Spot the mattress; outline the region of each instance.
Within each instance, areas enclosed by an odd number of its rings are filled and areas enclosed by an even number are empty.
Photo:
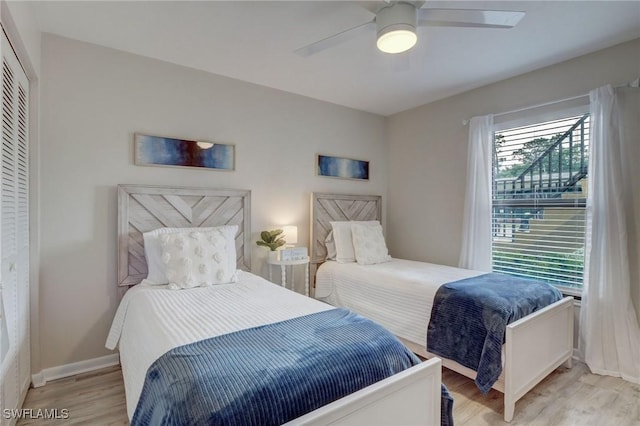
[[[335,306],[347,307],[357,313],[379,323],[396,335],[422,347],[426,347],[427,328],[435,295],[439,287],[446,283],[485,274],[486,272],[470,270],[435,264],[399,259],[393,259],[388,262],[372,265],[360,265],[356,263],[338,263],[330,260],[322,264],[317,270],[315,298]]]
[[[119,345],[120,357],[124,380],[128,414],[131,419],[136,408],[148,368],[158,358],[171,349],[207,338],[331,309],[334,307],[285,289],[248,272],[241,272],[240,280],[236,283],[184,290],[170,290],[165,286],[152,286],[141,284],[130,289],[124,296],[115,315],[106,343],[107,348],[112,349]]]

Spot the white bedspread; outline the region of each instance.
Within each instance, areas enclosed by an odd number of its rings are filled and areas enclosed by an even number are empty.
[[[436,291],[443,284],[483,274],[486,272],[469,270],[428,263],[397,259],[391,261],[374,265],[360,265],[356,263],[340,263],[329,261],[322,264],[317,271],[315,297],[332,305],[347,308],[382,325],[396,335],[426,348],[427,328]]]
[[[332,309],[333,307],[285,289],[250,273],[242,272],[238,283],[183,290],[168,290],[166,286],[151,286],[140,284],[131,289],[124,295],[113,321],[106,343],[107,348],[114,349],[119,343],[120,357],[123,373],[129,419],[133,416],[142,388],[147,370],[154,361],[170,349],[207,338],[261,325],[273,323],[300,316]]]

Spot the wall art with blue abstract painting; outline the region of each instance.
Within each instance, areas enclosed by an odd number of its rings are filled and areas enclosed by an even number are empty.
[[[322,155],[317,155],[317,174],[320,176],[334,177],[352,179],[369,180],[369,162],[367,161],[344,158]]]
[[[135,164],[141,165],[178,166],[196,167],[220,170],[235,170],[235,145],[199,141],[195,141],[137,134],[135,134]]]

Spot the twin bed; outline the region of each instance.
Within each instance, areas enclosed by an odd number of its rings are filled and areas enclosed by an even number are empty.
[[[122,185],[118,187],[119,211],[119,285],[126,290],[107,339],[107,348],[119,348],[129,416],[133,424],[414,424],[432,425],[450,422],[450,405],[442,411],[441,360],[425,349],[434,296],[442,285],[479,276],[481,272],[395,259],[375,265],[342,264],[327,261],[326,239],[332,227],[330,222],[381,221],[381,199],[377,196],[355,196],[336,194],[312,194],[311,259],[313,271],[318,267],[315,294],[323,303],[279,287],[247,271],[251,262],[250,191]],[[573,319],[571,298],[564,298],[506,326],[500,378],[492,386],[505,394],[504,420],[512,420],[516,401],[560,364],[571,362]],[[232,227],[233,235],[225,247],[235,246],[234,254],[218,262],[242,269],[229,282],[175,291],[146,279],[152,264],[145,256],[145,233],[167,227],[196,240],[217,227]],[[477,380],[476,371],[445,358],[443,365]],[[163,237],[163,243],[184,244],[175,238]],[[421,363],[413,353],[430,359]]]
[[[406,260],[392,259],[387,262],[365,265],[352,262],[342,263],[328,260],[328,244],[335,235],[330,235],[336,223],[352,221],[381,221],[381,197],[377,196],[314,193],[311,202],[311,256],[312,270],[316,271],[315,297],[336,306],[344,306],[382,325],[397,336],[416,353],[427,358],[434,358],[434,354],[427,351],[429,331],[433,331],[432,312],[435,297],[439,289],[452,283],[465,283],[472,279],[501,279],[505,276],[486,275],[482,272]],[[500,367],[502,371],[496,381],[489,380],[473,369],[438,353],[445,366],[475,380],[482,391],[492,387],[504,394],[504,421],[512,421],[516,402],[552,371],[565,362],[570,367],[573,348],[573,299],[569,297],[561,298],[558,293],[557,301],[507,325],[504,334]],[[462,335],[457,329],[452,333],[452,317],[466,315],[457,309],[467,306],[461,303],[456,305],[456,311],[449,310],[448,324],[435,329],[441,334],[451,333],[454,339]],[[459,339],[456,345],[464,345],[464,339]],[[429,338],[438,337],[439,333],[432,333]],[[478,352],[487,349],[480,346]],[[502,306],[505,311],[511,308]],[[499,345],[503,342],[501,335]]]
[[[119,211],[119,283],[126,291],[116,314],[107,341],[107,348],[119,348],[129,417],[134,424],[439,424],[441,420],[441,365],[438,358],[422,363],[397,339],[380,326],[360,316],[284,289],[248,272],[250,261],[250,192],[126,185],[118,187]],[[188,229],[174,232],[196,239],[215,227],[234,227],[235,264],[241,270],[231,282],[175,291],[146,279],[150,265],[145,256],[145,233],[164,227]],[[162,242],[175,242],[168,236]]]

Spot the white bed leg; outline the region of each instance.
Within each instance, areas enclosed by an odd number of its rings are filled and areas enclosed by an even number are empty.
[[[504,401],[504,420],[505,422],[509,422],[513,419],[514,415],[515,407],[515,401],[514,401],[505,394]]]
[[[572,357],[569,357],[563,364],[566,368],[571,369],[572,367]]]

